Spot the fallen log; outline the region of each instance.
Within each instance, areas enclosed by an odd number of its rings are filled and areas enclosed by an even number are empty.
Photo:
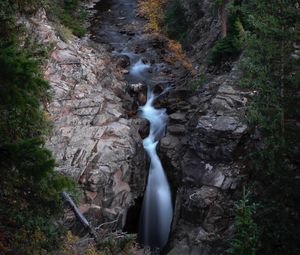
[[[61,193],[61,195],[64,201],[66,201],[74,213],[77,219],[83,224],[85,228],[87,228],[92,236],[96,239],[97,239],[97,234],[95,229],[94,228],[88,221],[85,217],[80,211],[78,207],[76,205],[73,200],[68,193],[64,191],[64,192]]]

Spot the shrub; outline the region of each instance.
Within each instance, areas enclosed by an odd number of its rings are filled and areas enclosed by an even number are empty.
[[[226,37],[217,41],[211,52],[211,65],[219,65],[223,63],[228,60],[236,58],[241,52],[243,44],[244,33],[244,29],[241,20],[241,14],[238,7],[231,6],[228,11],[227,24],[228,32]]]
[[[30,58],[28,53],[17,50],[17,46],[13,45],[4,48],[0,48],[0,78],[1,82],[0,89],[0,127],[1,139],[7,142],[13,142],[20,138],[31,137],[42,134],[46,127],[43,117],[43,112],[40,106],[40,102],[48,99],[49,97],[47,91],[49,87],[47,82],[42,78],[42,74],[37,61]]]
[[[164,21],[165,29],[168,35],[173,39],[175,39],[181,41],[186,35],[188,27],[188,24],[185,12],[185,10],[182,4],[181,0],[172,0],[166,12],[165,13],[165,17]]]
[[[87,16],[87,12],[83,9],[82,9],[80,4],[81,4],[79,0],[65,0],[63,1],[55,0],[53,4],[52,2],[47,5],[47,11],[57,17],[62,24],[67,27],[71,30],[73,34],[79,37],[83,37],[86,33],[86,29],[82,24],[85,20]]]
[[[231,255],[255,255],[257,248],[258,244],[259,236],[258,228],[254,220],[254,215],[258,206],[257,204],[251,203],[250,198],[250,192],[245,190],[245,187],[243,190],[243,194],[242,198],[239,202],[235,204],[235,227],[236,233],[234,239],[230,241],[230,248],[226,251]]]
[[[38,61],[33,59],[27,49],[19,50],[17,45],[13,43],[7,46],[0,42],[0,168],[1,172],[0,187],[0,235],[8,238],[0,239],[0,253],[5,250],[14,252],[18,250],[31,254],[43,254],[42,250],[50,250],[57,246],[61,238],[62,228],[54,224],[61,211],[61,200],[59,194],[64,189],[73,190],[75,186],[74,182],[54,171],[55,163],[50,152],[44,148],[42,136],[46,131],[48,126],[41,105],[43,101],[48,100],[48,84],[42,77],[42,73]]]
[[[190,82],[189,86],[192,91],[195,91],[200,88],[207,82],[207,78],[205,74],[203,73],[204,74],[200,74],[198,78],[195,79]]]
[[[158,32],[161,30],[161,26],[163,21],[163,7],[165,6],[166,0],[141,0],[139,4],[139,14],[147,19],[146,29],[151,31]]]

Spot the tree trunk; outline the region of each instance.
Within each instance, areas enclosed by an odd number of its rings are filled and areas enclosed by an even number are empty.
[[[220,8],[221,24],[222,24],[221,26],[222,28],[221,37],[224,38],[227,36],[227,11],[226,6],[228,2],[228,0],[223,0],[223,1]]]
[[[285,124],[284,107],[284,72],[284,43],[282,40],[281,45],[281,57],[280,74],[280,92],[281,108],[281,132],[284,133],[285,129]]]

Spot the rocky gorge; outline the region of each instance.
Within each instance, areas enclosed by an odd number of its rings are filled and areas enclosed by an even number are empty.
[[[58,165],[57,170],[74,178],[82,186],[83,196],[80,202],[80,210],[95,225],[116,220],[115,229],[122,229],[130,216],[129,209],[136,207],[136,211],[140,210],[137,200],[142,198],[147,181],[148,160],[142,146],[142,140],[147,134],[147,123],[138,116],[138,108],[145,103],[146,94],[145,85],[129,74],[135,70],[131,68],[141,59],[141,64],[147,66],[144,73],[145,83],[149,82],[158,94],[169,86],[173,88],[156,102],[157,107],[166,106],[169,117],[166,133],[157,148],[171,186],[174,204],[174,215],[169,242],[164,252],[171,255],[188,254],[216,255],[225,253],[227,242],[233,232],[234,203],[245,177],[244,168],[239,156],[246,146],[245,139],[248,135],[248,128],[244,120],[247,101],[252,96],[250,92],[237,90],[240,75],[237,66],[237,62],[230,65],[229,71],[211,75],[208,64],[209,52],[213,44],[219,36],[221,29],[221,20],[206,11],[210,4],[206,1],[202,1],[196,14],[187,6],[197,23],[189,33],[191,59],[198,73],[207,72],[209,79],[203,86],[193,90],[187,84],[191,72],[179,61],[172,63],[165,60],[174,54],[168,46],[168,40],[160,35],[150,35],[143,30],[144,20],[135,16],[136,1],[99,1],[95,7],[95,16],[91,19],[90,38],[79,39],[73,36],[66,41],[60,38],[44,12],[40,12],[27,23],[27,27],[38,40],[46,44],[54,44],[51,56],[44,67],[44,73],[51,86],[53,95],[52,101],[47,104],[46,110],[53,125],[53,131],[47,142],[47,146],[53,153]]]

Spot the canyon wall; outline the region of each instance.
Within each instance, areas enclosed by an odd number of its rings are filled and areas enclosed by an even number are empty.
[[[187,86],[178,86],[168,97],[169,122],[166,137],[162,139],[160,149],[175,197],[175,215],[173,223],[173,229],[167,255],[188,254],[215,255],[225,254],[228,244],[228,240],[233,236],[234,228],[234,204],[239,198],[245,178],[245,167],[239,157],[246,147],[249,130],[245,120],[245,107],[252,93],[240,91],[238,84],[241,75],[238,69],[238,61],[230,63],[230,68],[226,71],[218,71],[209,65],[212,48],[221,35],[221,18],[211,1],[198,1],[196,6],[194,1],[182,1],[189,24],[187,35],[183,41],[187,53],[194,62],[198,74],[203,74],[207,78],[194,90]]]
[[[46,145],[53,153],[57,163],[57,171],[72,177],[80,184],[83,194],[80,204],[80,209],[94,225],[107,221],[118,219],[116,226],[121,227],[125,224],[127,210],[133,203],[134,199],[142,194],[146,179],[145,155],[138,132],[138,119],[132,120],[128,118],[128,113],[132,104],[132,100],[126,92],[127,88],[122,76],[115,68],[105,47],[99,44],[95,44],[86,37],[81,39],[71,36],[67,39],[62,40],[57,31],[56,25],[48,21],[45,12],[41,11],[31,19],[23,20],[33,40],[38,40],[44,44],[53,46],[49,60],[44,65],[44,73],[51,86],[52,100],[44,107],[49,119],[53,126],[51,134]]]

